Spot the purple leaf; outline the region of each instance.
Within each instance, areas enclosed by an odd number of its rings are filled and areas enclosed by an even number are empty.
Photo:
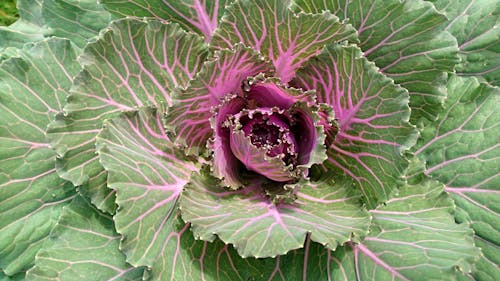
[[[249,171],[253,171],[274,181],[282,182],[286,182],[300,177],[301,172],[294,169],[297,160],[298,152],[298,148],[297,143],[289,126],[282,118],[287,118],[278,109],[274,110],[257,109],[255,110],[241,112],[233,117],[230,127],[230,146],[233,153]],[[310,125],[313,127],[314,123]]]
[[[210,119],[212,115],[211,110],[221,104],[223,99],[227,96],[241,93],[243,83],[248,77],[252,77],[262,73],[266,73],[271,72],[273,68],[255,51],[242,45],[238,45],[233,50],[223,50],[216,53],[214,59],[204,64],[197,76],[190,83],[187,89],[178,92],[174,99],[174,104],[166,118],[165,125],[169,128],[174,130],[176,135],[176,142],[186,147],[186,154],[197,154],[205,148],[207,140],[212,137],[213,131],[210,125]]]

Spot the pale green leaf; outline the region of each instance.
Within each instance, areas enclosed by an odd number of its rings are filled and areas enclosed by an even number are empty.
[[[415,148],[415,154],[426,163],[426,174],[444,183],[447,189],[461,211],[456,218],[460,221],[469,221],[477,234],[483,238],[496,244],[500,244],[500,231],[498,223],[500,208],[500,147],[500,115],[497,108],[500,103],[500,90],[489,86],[485,83],[480,83],[474,78],[463,78],[452,76],[447,87],[450,95],[445,104],[445,110],[436,121],[426,125],[421,134],[421,138]]]
[[[322,53],[308,62],[303,68],[299,70],[293,84],[308,90],[316,90],[318,102],[327,103],[333,107],[339,128],[336,138],[327,150],[328,159],[324,163],[325,168],[338,174],[354,179],[361,190],[369,208],[373,208],[382,202],[388,199],[392,190],[404,184],[403,175],[407,166],[407,161],[401,154],[416,141],[416,131],[408,121],[410,114],[410,109],[408,105],[408,91],[394,84],[392,80],[379,73],[373,63],[368,62],[362,55],[360,50],[354,46],[335,45],[325,47]]]
[[[111,22],[112,18],[111,14],[104,10],[103,6],[97,0],[43,0],[42,9],[42,19],[45,27],[49,28],[50,32],[45,36],[54,36],[67,38],[81,48],[85,46],[90,39],[98,35],[99,31],[107,26]]]
[[[16,22],[9,26],[0,26],[0,50],[9,47],[21,48],[26,43],[39,41],[43,39],[45,33],[48,33],[48,29],[43,27],[43,22],[41,14],[42,12],[42,4],[43,0],[17,0],[17,6],[19,14],[19,18]]]
[[[80,48],[84,47],[90,38],[94,37],[98,34],[99,30],[107,26],[112,18],[111,14],[105,11],[102,5],[95,0],[18,0],[17,4],[19,9],[20,19],[8,27],[0,27],[0,48],[11,47],[21,47],[25,43],[39,41],[46,37],[54,36],[68,38]]]
[[[74,49],[68,40],[52,39],[42,41],[34,45],[26,45],[17,57],[5,60],[0,66],[0,241],[0,269],[9,275],[28,269],[34,262],[34,256],[44,242],[56,222],[62,207],[68,203],[74,195],[74,187],[69,183],[59,178],[55,170],[55,154],[49,147],[49,142],[45,134],[45,129],[56,113],[62,109],[62,105],[70,87],[72,77],[80,70]]]
[[[233,244],[242,257],[274,257],[302,247],[306,238],[306,234],[310,234],[311,240],[322,244],[332,250],[350,240],[354,236],[356,240],[367,233],[370,217],[366,211],[360,204],[359,197],[354,195],[351,189],[350,181],[335,183],[330,179],[317,182],[300,182],[296,193],[297,199],[292,203],[281,203],[277,205],[267,198],[260,185],[248,186],[236,191],[228,191],[221,188],[218,180],[208,174],[206,170],[200,175],[193,175],[190,182],[185,188],[180,200],[181,213],[184,220],[192,224],[192,231],[197,239],[211,241],[215,239],[216,235],[227,244]]]
[[[384,205],[370,211],[373,217],[371,232],[361,243],[352,245],[352,252],[357,280],[454,280],[458,270],[468,273],[472,270],[472,265],[478,257],[480,252],[474,245],[473,238],[473,232],[467,224],[456,224],[453,217],[454,207],[453,202],[443,190],[443,186],[439,183],[429,180],[416,185],[408,185],[400,189],[397,194]]]
[[[125,17],[129,16],[144,17],[150,17],[162,20],[166,20],[178,23],[187,30],[204,35],[208,43],[216,28],[218,22],[224,11],[229,0],[178,0],[174,1],[154,0],[102,0],[102,2],[109,11],[118,16]]]
[[[437,9],[444,13],[448,19],[446,29],[457,38],[461,62],[456,68],[457,74],[465,76],[473,75],[482,77],[493,85],[500,86],[500,6],[498,1],[494,0],[432,0]]]
[[[415,148],[415,155],[421,159],[426,165],[424,173],[442,182],[446,185],[445,189],[454,200],[457,208],[456,221],[470,223],[476,234],[476,241],[482,241],[484,245],[497,248],[500,243],[499,215],[500,197],[500,152],[498,140],[500,139],[500,115],[496,107],[500,102],[500,90],[485,83],[481,83],[475,78],[464,78],[453,76],[449,79],[448,88],[449,96],[445,104],[445,110],[435,122],[428,122],[422,130],[421,137]],[[491,267],[486,255],[479,260],[477,271],[473,272],[471,276],[483,276],[498,275],[498,267]],[[482,266],[487,271],[482,273]]]
[[[125,262],[125,255],[118,249],[120,237],[114,229],[112,218],[102,213],[89,204],[83,197],[79,196],[63,209],[60,219],[54,228],[44,248],[37,253],[35,267],[29,270],[27,274],[27,280],[61,280],[68,281],[73,280],[77,281],[112,280],[142,280],[144,268],[133,268]]]
[[[446,97],[446,90],[447,72],[451,72],[458,61],[456,39],[445,30],[446,17],[438,12],[431,3],[420,0],[403,1],[399,0],[343,0],[333,1],[311,0],[297,0],[297,5],[306,12],[319,12],[325,10],[329,10],[341,19],[345,19],[357,29],[360,42],[359,46],[363,51],[365,56],[379,67],[381,72],[392,78],[397,83],[409,90],[410,94],[410,103],[412,110],[412,121],[416,122],[423,117],[427,119],[434,119],[441,109],[441,105]]]
[[[114,195],[106,186],[106,173],[98,162],[94,141],[105,119],[115,116],[124,110],[130,110],[135,107],[164,102],[171,104],[170,92],[177,87],[184,87],[199,69],[207,53],[207,48],[202,38],[194,34],[188,34],[175,24],[167,24],[154,20],[123,19],[115,22],[102,33],[97,41],[88,45],[80,59],[84,69],[75,79],[70,95],[64,108],[64,114],[58,114],[48,130],[51,144],[58,154],[57,168],[60,176],[76,185],[83,185],[79,190],[91,199],[92,203],[101,209],[110,212],[114,211]]]
[[[189,181],[191,173],[199,170],[198,165],[186,159],[183,152],[177,149],[166,134],[163,128],[160,113],[155,109],[146,107],[136,112],[128,112],[106,122],[104,128],[97,138],[97,144],[100,161],[109,173],[107,186],[117,191],[117,202],[119,209],[114,218],[117,230],[123,237],[121,244],[121,249],[127,256],[127,261],[135,266],[152,265],[162,256],[164,243],[170,239],[177,212],[177,202],[185,184]]]

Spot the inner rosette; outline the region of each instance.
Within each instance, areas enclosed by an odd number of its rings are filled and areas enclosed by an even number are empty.
[[[315,102],[314,92],[310,91],[305,92],[298,89],[285,87],[272,78],[257,77],[246,80],[243,84],[241,93],[227,96],[223,103],[213,111],[212,125],[215,131],[212,149],[214,151],[213,168],[214,175],[221,179],[224,184],[234,189],[258,182],[264,185],[271,183],[286,184],[296,182],[308,175],[308,169],[314,164],[323,162],[326,158],[325,147],[324,120],[321,119],[320,108]]]
[[[270,109],[262,108],[251,110],[243,110],[235,115],[228,116],[228,125],[230,129],[230,147],[233,154],[248,170],[252,171],[264,176],[269,179],[280,182],[286,182],[298,178],[301,174],[299,169],[296,169],[299,149],[291,124],[293,119],[282,110],[275,107]]]

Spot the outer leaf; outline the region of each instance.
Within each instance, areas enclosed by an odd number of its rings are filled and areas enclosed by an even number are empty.
[[[297,78],[293,83],[305,89],[317,91],[318,101],[329,104],[333,107],[336,117],[339,121],[339,131],[336,138],[327,151],[329,159],[325,163],[326,168],[354,179],[360,188],[369,207],[373,208],[378,204],[388,199],[391,191],[403,184],[402,175],[407,165],[407,160],[400,154],[414,143],[416,136],[414,128],[408,123],[410,111],[408,105],[408,93],[400,87],[394,85],[393,81],[379,73],[374,65],[362,57],[360,50],[353,46],[327,46],[320,55],[314,58],[302,69],[297,74]]]
[[[243,259],[231,248],[219,241],[212,243],[195,241],[188,225],[183,223],[178,212],[178,197],[189,177],[190,171],[197,170],[197,165],[186,161],[183,152],[175,149],[163,130],[158,112],[151,108],[145,108],[137,112],[124,113],[120,117],[107,121],[105,127],[97,140],[101,161],[109,172],[108,182],[110,187],[117,190],[117,202],[120,208],[115,216],[116,230],[122,234],[121,249],[127,256],[127,260],[134,265],[148,265],[152,270],[145,276],[155,280],[258,280],[273,270],[275,266],[273,260],[263,260]]]
[[[97,35],[99,30],[107,26],[111,19],[111,15],[103,9],[102,5],[95,0],[18,0],[18,6],[20,15],[20,19],[15,23],[9,27],[0,27],[0,48],[9,46],[16,47],[21,47],[24,43],[41,41],[44,37],[53,36],[64,37],[69,39],[79,47],[85,46],[89,39]]]
[[[170,92],[177,87],[184,87],[198,70],[206,54],[207,50],[202,38],[193,34],[188,34],[175,24],[164,24],[158,21],[143,21],[132,19],[125,19],[113,23],[100,37],[97,42],[87,45],[81,59],[84,69],[75,79],[74,85],[63,114],[58,115],[48,129],[51,144],[59,156],[57,167],[59,175],[77,185],[84,185],[79,190],[91,198],[92,203],[101,209],[110,212],[114,211],[114,196],[106,186],[106,174],[98,161],[95,152],[94,140],[102,125],[103,120],[116,116],[121,110],[129,110],[135,107],[163,102],[171,103]]]
[[[470,76],[468,75],[480,76],[484,78],[493,85],[500,86],[500,30],[499,26],[500,18],[500,6],[497,1],[487,0],[463,0],[459,1],[441,0],[434,0],[437,9],[443,12],[448,17],[448,21],[446,29],[457,38],[459,49],[459,54],[462,60],[456,69],[459,75]]]
[[[14,23],[8,27],[0,26],[0,49],[11,47],[21,48],[25,43],[32,42],[36,42],[42,40],[44,37],[44,33],[48,33],[48,29],[42,27],[43,23],[41,15],[42,5],[42,0],[17,0],[16,2],[19,14],[19,19]]]
[[[403,187],[395,197],[388,201],[386,205],[371,211],[373,218],[372,232],[359,244],[353,246],[353,251],[357,280],[454,280],[456,267],[465,272],[470,272],[472,264],[479,254],[479,249],[474,247],[472,236],[472,230],[465,224],[456,224],[453,216],[454,206],[447,194],[443,192],[443,186],[437,182],[426,181],[419,185]]]
[[[25,272],[21,272],[13,276],[9,276],[5,275],[1,270],[0,273],[0,280],[3,281],[24,281],[25,279]]]
[[[327,12],[315,15],[300,13],[296,16],[288,7],[290,1],[274,0],[236,0],[227,10],[221,21],[220,27],[214,35],[211,45],[217,48],[232,48],[236,44],[240,42],[262,52],[272,61],[276,69],[277,76],[281,78],[283,82],[288,82],[294,75],[296,70],[311,57],[318,53],[322,47],[326,44],[344,40],[355,40],[355,31],[351,26],[339,22],[338,18]]]
[[[151,266],[162,253],[162,246],[171,234],[177,210],[176,203],[184,185],[189,181],[191,172],[195,172],[199,169],[197,164],[186,160],[182,151],[176,149],[166,134],[161,123],[161,116],[153,108],[145,108],[137,112],[124,113],[120,117],[107,121],[103,130],[98,136],[97,145],[101,163],[109,173],[108,180],[108,186],[117,191],[117,203],[120,208],[114,218],[118,232],[124,236],[121,242],[121,248],[127,256],[127,260],[134,266],[146,265]]]
[[[46,35],[68,38],[77,45],[82,48],[88,43],[88,39],[97,36],[99,31],[107,26],[112,19],[111,14],[104,10],[103,5],[99,4],[99,1],[93,0],[43,0],[42,9],[42,15],[44,24],[50,29],[50,33]]]
[[[118,249],[120,236],[115,232],[112,218],[107,216],[95,209],[80,196],[74,199],[71,204],[66,206],[45,247],[37,254],[35,267],[27,273],[28,280],[96,280],[142,280],[144,268],[134,268],[125,263],[125,256]]]
[[[272,272],[276,267],[274,259],[242,259],[234,249],[218,240],[211,243],[202,241],[195,240],[191,231],[189,231],[189,224],[184,224],[178,212],[173,215],[170,222],[173,224],[168,227],[171,232],[163,242],[160,255],[153,265],[149,276],[153,280],[170,280],[174,281],[187,280],[222,280],[231,281],[238,280],[242,281],[253,280],[262,280]]]
[[[499,266],[500,262],[500,258],[499,254],[500,252],[500,248],[497,244],[493,244],[476,236],[475,241],[476,245],[481,248],[482,252],[481,258],[475,264],[475,270],[468,276],[472,276],[476,280],[485,280],[492,281],[500,279],[500,270]]]
[[[177,92],[174,102],[174,106],[166,117],[165,125],[175,131],[176,135],[176,142],[186,147],[186,154],[198,154],[206,147],[206,143],[213,133],[209,120],[213,113],[211,112],[213,108],[222,103],[223,98],[231,94],[237,94],[242,92],[243,82],[249,77],[255,76],[260,73],[270,72],[274,69],[259,54],[250,48],[245,47],[241,45],[237,45],[234,49],[216,52],[214,59],[204,64],[200,71],[186,89]]]
[[[426,174],[445,183],[446,188],[461,210],[457,215],[457,221],[470,221],[477,235],[495,245],[500,245],[500,235],[498,223],[499,216],[500,196],[499,188],[500,184],[500,152],[498,140],[500,139],[500,115],[497,108],[500,101],[500,90],[489,86],[485,83],[480,83],[474,78],[462,78],[454,76],[449,80],[448,89],[450,95],[445,104],[445,110],[438,120],[427,125],[422,132],[422,139],[417,143],[415,154],[427,163]]]
[[[242,257],[273,257],[286,253],[291,250],[303,247],[307,232],[311,234],[311,240],[318,242],[333,250],[340,244],[350,240],[352,236],[362,236],[367,232],[370,220],[368,213],[359,205],[358,198],[351,193],[349,182],[335,184],[330,180],[315,183],[303,182],[297,193],[297,200],[292,204],[283,204],[275,205],[264,195],[260,185],[246,187],[236,191],[227,191],[220,188],[217,180],[205,172],[200,175],[193,175],[190,184],[186,186],[180,201],[181,213],[184,220],[192,223],[192,230],[197,239],[213,241],[216,234],[224,243],[232,243]]]
[[[309,0],[297,0],[298,5],[306,12],[319,12],[326,9],[343,19],[347,19],[358,31],[360,42],[359,46],[363,51],[365,56],[379,67],[381,71],[410,91],[410,103],[412,110],[412,120],[415,122],[422,118],[435,119],[440,110],[446,94],[445,88],[447,72],[452,72],[455,65],[458,61],[456,39],[444,30],[445,16],[439,14],[431,3],[419,0],[408,1],[392,0],[347,0],[331,1]]]
[[[184,28],[190,31],[204,35],[208,43],[217,25],[218,21],[222,15],[228,0],[178,0],[174,1],[150,0],[103,0],[102,2],[108,10],[117,15],[124,17],[128,16],[149,17],[177,22]]]
[[[55,156],[48,143],[45,133],[45,129],[56,113],[61,110],[61,106],[71,83],[72,76],[79,71],[75,51],[69,41],[60,39],[49,39],[33,45],[28,45],[20,53],[20,57],[8,59],[0,65],[0,235],[0,268],[9,276],[27,269],[33,265],[35,255],[49,234],[59,215],[62,207],[68,203],[74,195],[74,187],[57,176],[55,169]]]

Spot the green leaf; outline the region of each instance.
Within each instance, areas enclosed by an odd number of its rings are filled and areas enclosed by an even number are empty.
[[[485,83],[481,83],[475,78],[464,78],[453,76],[449,79],[448,88],[450,95],[445,104],[445,110],[435,122],[429,123],[423,128],[420,139],[415,148],[415,155],[427,164],[424,173],[444,183],[448,192],[457,204],[458,210],[456,217],[457,221],[470,223],[479,239],[483,239],[485,243],[497,248],[500,243],[500,234],[498,225],[500,200],[498,187],[500,186],[500,152],[498,140],[500,139],[500,115],[496,107],[500,102],[500,90]]]
[[[228,191],[221,188],[217,179],[209,175],[206,170],[199,175],[193,175],[190,182],[185,188],[180,200],[181,215],[184,220],[192,224],[192,231],[197,239],[213,241],[216,235],[227,244],[233,244],[242,257],[275,257],[286,253],[291,250],[303,247],[307,232],[310,233],[311,240],[320,243],[333,250],[339,245],[351,240],[354,235],[356,240],[367,233],[370,220],[368,213],[360,204],[359,197],[353,195],[349,181],[334,184],[331,179],[318,182],[301,182],[296,192],[297,200],[292,203],[282,203],[275,205],[265,194],[260,185],[248,186],[236,191]]]
[[[60,39],[48,39],[33,45],[27,45],[19,53],[20,57],[16,57],[3,61],[0,67],[0,218],[0,267],[8,276],[27,269],[34,263],[35,254],[43,244],[57,220],[62,207],[66,205],[74,195],[74,187],[57,176],[55,169],[55,156],[45,135],[45,130],[57,111],[62,110],[61,106],[70,87],[72,78],[80,69],[76,59],[76,52],[69,41]]]
[[[125,263],[125,255],[118,249],[120,237],[115,231],[112,218],[96,210],[79,195],[68,205],[63,209],[60,219],[54,228],[46,245],[37,253],[35,266],[27,272],[27,280],[90,280],[142,280],[144,268],[134,268]]]
[[[294,14],[288,7],[291,1],[273,0],[238,0],[229,6],[223,17],[219,28],[215,33],[211,45],[217,48],[232,48],[239,43],[249,46],[267,56],[275,66],[277,75],[283,82],[287,82],[294,77],[295,71],[311,57],[318,53],[322,47],[326,44],[344,40],[356,40],[355,31],[350,25],[341,23],[338,18],[327,12],[315,15],[302,13]]]
[[[119,209],[114,218],[117,230],[123,237],[120,248],[127,256],[127,261],[136,266],[153,265],[158,258],[162,256],[163,250],[162,246],[169,238],[173,229],[172,225],[177,212],[177,201],[184,186],[189,180],[191,173],[199,170],[198,164],[188,161],[182,151],[177,149],[166,134],[161,123],[161,117],[159,112],[153,108],[146,107],[136,112],[128,112],[106,122],[104,128],[97,138],[97,145],[100,161],[109,173],[108,180],[108,186],[117,192],[117,202]]]
[[[187,83],[198,71],[207,53],[207,47],[200,36],[186,33],[177,24],[167,24],[154,20],[123,19],[115,22],[103,32],[97,41],[88,45],[80,59],[84,69],[75,79],[70,95],[64,108],[64,114],[59,114],[50,126],[48,131],[52,146],[58,154],[57,168],[60,176],[76,185],[84,185],[79,189],[82,193],[91,198],[91,202],[102,210],[113,213],[115,206],[113,192],[106,187],[106,173],[98,162],[98,157],[95,153],[94,139],[101,128],[104,120],[116,116],[123,110],[130,110],[135,107],[165,102],[171,104],[170,92],[177,87],[185,87]]]
[[[178,23],[187,30],[204,35],[208,43],[217,27],[218,22],[224,11],[229,0],[179,0],[173,1],[151,0],[102,0],[102,2],[109,11],[118,16],[123,17],[131,16],[140,17],[150,17],[162,20],[166,20]]]
[[[148,276],[152,280],[220,280],[231,281],[238,280],[242,281],[253,280],[263,280],[273,272],[277,268],[275,259],[255,259],[251,258],[245,259],[241,258],[231,246],[223,244],[219,239],[211,243],[204,241],[195,240],[189,228],[189,224],[184,224],[178,212],[171,219],[171,226],[168,227],[170,231],[168,237],[163,242],[160,255],[154,263]]]
[[[109,172],[108,182],[110,187],[117,190],[117,201],[119,208],[114,218],[117,231],[122,234],[121,249],[127,256],[127,261],[136,266],[147,265],[150,269],[146,275],[153,280],[260,280],[275,269],[275,261],[271,259],[243,259],[230,247],[220,241],[210,242],[196,241],[189,230],[190,226],[182,221],[178,209],[178,198],[185,184],[189,179],[190,171],[197,170],[197,164],[186,161],[183,151],[175,149],[163,130],[159,115],[154,108],[144,108],[136,112],[127,112],[114,119],[108,121],[97,141],[101,161]]]
[[[0,272],[0,280],[3,281],[24,281],[25,279],[25,273],[24,271],[16,274],[12,276],[4,275],[6,274],[1,271]]]
[[[458,221],[470,220],[477,235],[496,244],[500,244],[500,234],[498,226],[500,199],[499,193],[500,179],[500,152],[498,140],[500,139],[500,116],[497,107],[500,102],[500,90],[489,86],[485,83],[480,83],[474,78],[463,78],[452,76],[447,87],[450,95],[445,104],[445,110],[437,121],[428,124],[423,130],[420,139],[415,148],[415,155],[426,162],[426,174],[444,183],[446,188],[458,206],[468,217],[457,216]]]
[[[0,26],[0,49],[11,47],[21,48],[25,43],[32,42],[36,42],[41,40],[44,38],[44,34],[49,32],[48,28],[42,27],[43,23],[41,14],[42,12],[42,0],[17,0],[17,5],[19,13],[19,18],[16,22],[9,26]]]
[[[458,60],[456,39],[444,30],[444,24],[447,20],[445,16],[437,12],[431,3],[419,0],[406,1],[394,0],[347,0],[332,1],[310,0],[297,0],[297,5],[306,12],[316,13],[327,9],[342,19],[349,19],[349,23],[357,29],[360,42],[359,46],[363,51],[365,56],[379,67],[381,72],[392,78],[397,83],[409,90],[410,94],[410,105],[412,109],[412,121],[415,123],[423,117],[427,119],[435,119],[446,96],[446,90],[447,72],[452,72]]]
[[[99,31],[107,26],[112,19],[112,15],[105,10],[102,4],[95,0],[43,0],[42,9],[42,14],[44,25],[50,29],[50,33],[45,35],[68,38],[79,47],[82,48],[87,44],[90,39],[98,35]]]
[[[482,254],[479,260],[475,264],[475,270],[468,276],[472,276],[474,280],[494,281],[500,279],[500,270],[499,266],[500,262],[500,248],[497,244],[493,244],[477,236],[475,238],[475,244],[482,249]]]
[[[356,46],[335,45],[325,47],[322,53],[308,62],[303,68],[299,70],[293,84],[307,90],[316,90],[318,102],[329,104],[333,107],[338,124],[339,130],[334,141],[327,149],[328,158],[323,165],[332,172],[354,179],[361,190],[369,208],[373,208],[388,199],[391,191],[404,183],[403,175],[407,166],[407,161],[401,154],[416,141],[416,131],[408,121],[410,113],[408,105],[408,94],[406,90],[394,84],[392,80],[379,73],[375,66],[362,56],[361,52]]]
[[[500,6],[497,1],[487,0],[432,0],[437,9],[445,14],[448,19],[446,30],[456,37],[458,44],[461,60],[460,64],[456,67],[457,74],[465,76],[480,76],[493,85],[500,86],[500,30],[499,26],[500,18]]]
[[[111,20],[111,14],[105,11],[102,5],[95,0],[18,0],[20,19],[12,25],[8,27],[0,27],[0,48],[11,47],[16,47],[20,48],[25,43],[39,41],[46,37],[54,36],[68,38],[80,48],[84,47],[90,38],[97,36],[99,30],[107,26]]]
[[[371,232],[361,243],[352,246],[352,254],[354,258],[357,280],[454,280],[457,269],[467,273],[471,271],[473,263],[481,252],[474,246],[473,233],[468,224],[456,224],[453,217],[454,207],[453,202],[443,190],[442,184],[429,180],[417,185],[408,185],[400,189],[398,193],[384,205],[370,211],[373,217]]]

